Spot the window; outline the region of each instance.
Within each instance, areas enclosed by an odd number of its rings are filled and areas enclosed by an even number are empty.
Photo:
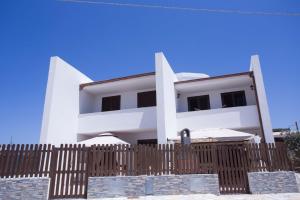
[[[102,100],[102,112],[108,111],[119,110],[120,110],[120,102],[121,96],[119,95],[117,96],[103,97]]]
[[[144,140],[138,140],[137,143],[140,144],[144,144],[142,145],[147,144],[157,144],[157,139],[146,139]]]
[[[188,111],[195,111],[202,110],[206,110],[210,109],[210,104],[209,95],[202,95],[204,96],[200,96],[188,97]]]
[[[137,94],[137,106],[138,108],[143,107],[147,107],[156,106],[156,91],[148,91],[146,92],[141,92]]]
[[[247,103],[246,102],[245,92],[243,91],[235,91],[237,92],[222,93],[221,95],[222,103],[222,107],[224,108],[229,107],[246,106]]]

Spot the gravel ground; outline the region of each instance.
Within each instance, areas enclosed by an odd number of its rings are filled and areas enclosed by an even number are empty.
[[[300,200],[300,193],[285,193],[281,194],[268,194],[252,195],[248,194],[242,195],[222,195],[218,196],[210,194],[206,194],[188,195],[178,195],[158,196],[148,196],[136,198],[110,198],[100,199],[103,200],[128,200],[126,199],[132,200],[136,199],[143,200],[191,200],[241,200]],[[96,200],[101,200],[99,199],[93,199]]]

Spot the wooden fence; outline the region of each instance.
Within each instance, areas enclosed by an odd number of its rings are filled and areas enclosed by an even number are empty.
[[[50,198],[85,198],[87,195],[88,168],[89,162],[90,164],[89,158],[90,148],[80,145],[62,145],[58,148],[54,148],[53,153],[50,176],[51,180],[50,187]]]
[[[234,165],[235,161],[241,160],[247,171],[270,171],[291,170],[291,165],[288,159],[285,145],[280,143],[274,144],[262,144],[234,144],[226,145],[222,144],[208,145],[197,144],[187,145],[168,144],[158,145],[100,145],[91,147],[91,152],[92,156],[91,163],[90,176],[103,176],[142,175],[185,174],[209,174],[217,172],[222,167]],[[239,151],[238,155],[233,155],[233,151]],[[224,163],[220,158],[225,159]]]
[[[217,173],[219,177],[220,189],[221,193],[249,193],[247,172],[292,170],[292,166],[288,160],[286,146],[282,143],[274,144],[199,144],[185,145],[173,144],[151,145],[95,145],[91,147],[87,147],[80,145],[62,145],[58,148],[51,145],[0,145],[0,177],[40,177],[45,176],[51,178],[50,189],[50,198],[85,198],[87,194],[87,181],[89,176],[125,176],[148,175],[191,174],[208,174]]]
[[[35,144],[27,145],[29,144],[24,145],[16,144],[18,145],[12,144],[14,145],[0,145],[0,178],[9,177],[13,178],[24,177],[40,177],[49,176],[50,172],[50,165],[53,146],[49,145],[41,145]]]
[[[149,175],[185,174],[202,173],[213,173],[213,159],[212,161],[214,151],[213,146],[207,145],[191,145],[193,146],[185,145],[175,145],[163,144],[161,145],[103,145],[93,146],[91,149],[92,159],[90,172],[90,176],[126,176]]]

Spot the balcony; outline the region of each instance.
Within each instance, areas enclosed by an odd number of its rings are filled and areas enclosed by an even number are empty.
[[[142,108],[126,109],[121,110],[104,112],[100,112],[84,114],[79,114],[79,122],[78,133],[85,134],[91,133],[108,132],[116,132],[120,131],[124,132],[128,131],[129,132],[133,131],[146,130],[151,130],[156,129],[156,107],[146,107]]]
[[[179,131],[185,128],[188,128],[192,130],[207,128],[222,128],[239,129],[246,128],[259,127],[260,126],[258,113],[256,105],[252,105],[248,106],[214,109],[201,111],[185,112],[177,113],[177,130]]]

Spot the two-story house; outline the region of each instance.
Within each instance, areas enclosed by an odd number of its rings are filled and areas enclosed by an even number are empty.
[[[163,53],[155,53],[155,72],[134,75],[107,80],[97,81],[92,80],[58,57],[51,57],[42,126],[40,143],[51,143],[57,145],[63,143],[76,143],[96,136],[102,133],[111,133],[125,141],[132,144],[141,143],[153,143],[157,142],[161,144],[168,143],[171,138],[176,138],[181,130],[187,128],[192,131],[204,129],[221,128],[235,130],[261,136],[262,141],[274,142],[268,104],[258,55],[251,56],[250,70],[245,72],[211,77],[205,74],[193,73],[174,73]]]

